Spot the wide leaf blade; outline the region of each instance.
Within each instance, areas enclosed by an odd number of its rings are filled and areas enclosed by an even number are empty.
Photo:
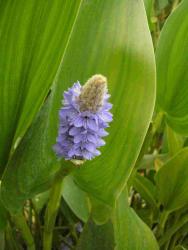
[[[188,29],[188,1],[184,0],[174,12],[170,16],[167,20],[161,33],[156,53],[157,73],[157,101],[160,106],[164,111],[166,115],[168,124],[174,129],[178,132],[184,134],[188,134],[188,101],[187,97],[188,93],[188,73],[187,69],[188,63],[188,35],[187,37]]]
[[[43,102],[48,92],[58,68],[78,9],[80,1],[62,1],[58,0],[52,1],[41,0],[15,1],[7,0],[9,1],[1,1],[0,6],[0,62],[0,165],[2,173],[5,163],[7,162],[11,147],[15,147],[14,143],[18,144],[21,138],[31,123],[36,113]]]

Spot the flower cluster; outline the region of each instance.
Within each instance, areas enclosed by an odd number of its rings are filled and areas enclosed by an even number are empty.
[[[104,145],[105,141],[101,138],[109,134],[104,130],[109,126],[108,123],[112,121],[112,114],[108,111],[113,107],[108,101],[110,96],[107,92],[107,82],[105,77],[101,75],[95,75],[89,79],[84,86],[81,86],[79,82],[74,83],[73,87],[64,92],[64,96],[63,105],[59,112],[60,122],[59,128],[58,135],[54,149],[59,158],[63,157],[68,160],[74,160],[72,159],[83,160],[90,160],[96,156],[100,155],[99,147]]]

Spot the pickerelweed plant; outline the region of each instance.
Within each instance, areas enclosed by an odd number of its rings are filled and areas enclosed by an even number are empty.
[[[0,250],[15,250],[19,249],[36,250],[139,250],[188,250],[188,87],[188,0],[116,0],[40,1],[8,0],[0,2],[0,164]],[[109,81],[109,88],[113,98],[113,123],[107,87],[107,79],[101,75],[95,75],[86,82],[92,72],[104,73]],[[108,131],[110,135],[107,140]]]
[[[112,104],[108,102],[110,95],[108,94],[107,83],[107,79],[102,75],[98,74],[93,76],[82,86],[81,86],[79,82],[76,83],[64,93],[63,107],[59,110],[59,128],[56,143],[53,148],[59,159],[63,158],[66,160],[70,160],[76,165],[82,164],[86,160],[91,160],[100,154],[99,147],[105,145],[105,142],[102,138],[108,135],[105,129],[107,128],[112,120],[112,114],[110,111]],[[55,179],[51,192],[51,198],[48,205],[46,213],[44,236],[44,250],[51,249],[52,239],[52,234],[59,202],[61,196],[62,174]]]

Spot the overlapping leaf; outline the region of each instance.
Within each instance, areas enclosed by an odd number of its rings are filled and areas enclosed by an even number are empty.
[[[0,2],[0,89],[0,164],[2,173],[4,166],[7,161],[13,142],[18,142],[25,132],[42,103],[48,92],[58,68],[70,32],[79,6],[79,1],[63,1],[59,0],[49,1],[43,0],[13,1],[9,0]]]
[[[153,48],[144,8],[143,1],[121,0],[118,3],[114,0],[104,1],[98,0],[96,1],[83,1],[74,27],[58,74],[56,78],[54,87],[51,97],[43,110],[15,154],[4,176],[2,186],[2,194],[3,200],[8,208],[13,211],[20,207],[24,199],[30,197],[35,193],[41,191],[41,187],[57,169],[55,158],[52,148],[56,140],[58,125],[58,111],[61,105],[62,92],[79,79],[83,84],[91,75],[98,73],[104,74],[108,78],[109,84],[109,90],[112,96],[114,120],[109,130],[110,135],[107,139],[107,144],[102,150],[102,156],[98,157],[94,160],[85,164],[80,168],[75,171],[74,177],[78,185],[92,196],[109,206],[113,206],[115,199],[123,187],[129,175],[138,155],[148,128],[151,118],[153,110],[155,98],[155,68]],[[13,175],[10,165],[14,165],[15,169]],[[14,182],[17,182],[17,186],[13,188]]]
[[[121,250],[158,250],[159,248],[156,240],[152,232],[149,228],[137,215],[132,208],[129,207],[127,200],[127,196],[125,192],[123,192],[117,202],[116,210],[114,211],[113,222],[113,228],[110,222],[109,222],[101,226],[97,226],[90,221],[86,224],[85,228],[81,236],[80,241],[76,249],[105,249],[114,250],[112,249]]]
[[[188,134],[188,97],[187,99],[188,91],[188,73],[187,69],[188,65],[188,35],[187,37],[188,30],[188,1],[184,0],[179,6],[171,15],[166,22],[162,31],[156,53],[157,71],[157,77],[158,81],[157,84],[158,88],[157,95],[157,100],[159,104],[164,111],[166,115],[168,124],[178,132],[184,134]]]

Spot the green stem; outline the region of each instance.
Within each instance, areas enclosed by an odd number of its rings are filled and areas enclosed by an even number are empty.
[[[45,215],[45,221],[43,237],[43,250],[51,250],[52,248],[52,244],[53,232],[57,214],[59,208],[59,204],[61,199],[62,188],[63,178],[68,174],[69,174],[72,169],[71,168],[67,169],[63,169],[62,167],[54,179],[51,190],[48,204]]]
[[[22,235],[22,236],[25,241],[27,245],[27,249],[30,250],[35,250],[35,245],[33,237],[30,230],[22,213],[18,213],[20,214],[17,214],[13,216],[12,217],[13,221],[16,226],[20,231]]]

